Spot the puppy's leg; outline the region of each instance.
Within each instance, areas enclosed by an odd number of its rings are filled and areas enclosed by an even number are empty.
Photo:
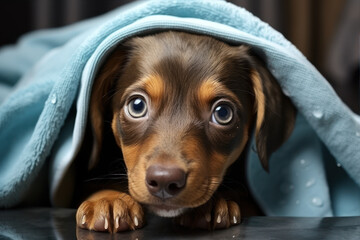
[[[116,191],[110,190],[103,190],[94,194],[81,204],[77,211],[76,217],[77,225],[78,227],[96,231],[117,232],[136,229],[142,227],[144,223],[144,213],[141,205],[135,201],[133,199],[130,195]]]
[[[191,228],[210,229],[218,229],[227,228],[233,225],[239,224],[241,220],[241,214],[239,206],[236,202],[230,200],[226,200],[222,197],[216,197],[205,204],[197,208],[191,210],[182,215],[176,219],[176,222],[183,226]]]

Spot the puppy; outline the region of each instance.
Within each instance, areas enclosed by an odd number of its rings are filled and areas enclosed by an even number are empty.
[[[119,46],[112,52],[103,65],[94,83],[90,107],[90,123],[94,142],[89,164],[91,169],[97,168],[110,158],[123,158],[126,166],[127,186],[112,186],[106,185],[89,197],[79,207],[76,215],[77,225],[81,228],[99,231],[116,232],[140,228],[144,225],[144,213],[145,209],[164,217],[175,217],[181,225],[209,229],[226,228],[240,223],[242,215],[253,212],[254,205],[242,199],[251,197],[241,189],[246,183],[237,180],[232,182],[240,184],[240,188],[228,187],[231,191],[225,191],[220,187],[227,172],[232,171],[243,180],[244,170],[242,159],[251,134],[255,134],[257,152],[264,168],[268,170],[268,158],[289,136],[293,128],[295,116],[295,110],[290,101],[282,92],[278,84],[261,61],[247,45],[233,46],[210,37],[178,32],[164,32],[148,36],[131,38]],[[121,151],[122,156],[113,157]],[[235,166],[234,162],[241,163]]]

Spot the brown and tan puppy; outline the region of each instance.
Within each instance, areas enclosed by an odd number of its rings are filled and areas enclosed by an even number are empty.
[[[241,189],[234,189],[230,195],[220,188],[226,174],[231,170],[239,175],[243,174],[243,167],[231,165],[241,157],[252,133],[255,133],[257,152],[263,166],[267,169],[269,155],[281,145],[291,133],[295,117],[295,111],[289,99],[285,97],[276,81],[248,46],[232,46],[210,37],[177,32],[165,32],[149,36],[132,38],[116,48],[103,65],[94,84],[91,98],[90,117],[94,143],[90,164],[91,168],[101,165],[104,160],[112,155],[104,143],[114,141],[122,153],[126,168],[128,186],[115,190],[106,190],[108,186],[90,196],[78,209],[76,218],[78,227],[99,231],[117,232],[144,226],[144,208],[158,215],[166,217],[176,217],[179,223],[186,226],[212,229],[229,227],[240,223],[241,213],[251,213],[251,207],[241,201]]]

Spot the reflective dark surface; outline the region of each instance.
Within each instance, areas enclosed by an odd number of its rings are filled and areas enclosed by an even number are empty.
[[[114,234],[103,233],[99,233],[76,228],[75,221],[75,209],[52,209],[36,208],[29,209],[0,210],[0,239],[24,239],[28,240],[55,239],[59,240],[80,239],[92,240],[93,239],[164,239],[337,239],[360,239],[360,217],[314,218],[261,217],[255,217],[244,219],[241,225],[224,230],[219,230],[211,232],[200,230],[191,230],[182,228],[173,224],[171,219],[160,218],[153,216],[148,217],[146,226],[140,230]]]

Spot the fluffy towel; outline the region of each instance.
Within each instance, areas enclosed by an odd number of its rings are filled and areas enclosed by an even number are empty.
[[[50,196],[54,206],[63,206],[72,196],[70,167],[84,134],[90,92],[95,73],[103,60],[115,45],[127,38],[171,29],[210,35],[229,43],[236,44],[246,43],[257,49],[280,84],[285,94],[289,96],[298,110],[298,115],[295,130],[290,139],[271,158],[269,174],[262,170],[255,151],[249,150],[247,170],[250,189],[267,215],[290,216],[323,216],[360,215],[360,118],[344,105],[324,78],[291,43],[280,34],[245,10],[220,0],[152,0],[138,2],[115,10],[102,16],[63,28],[35,32],[22,37],[17,45],[1,48],[0,56],[0,207],[12,207],[32,195],[39,186],[33,184],[42,169],[48,169],[47,173],[50,179]]]

